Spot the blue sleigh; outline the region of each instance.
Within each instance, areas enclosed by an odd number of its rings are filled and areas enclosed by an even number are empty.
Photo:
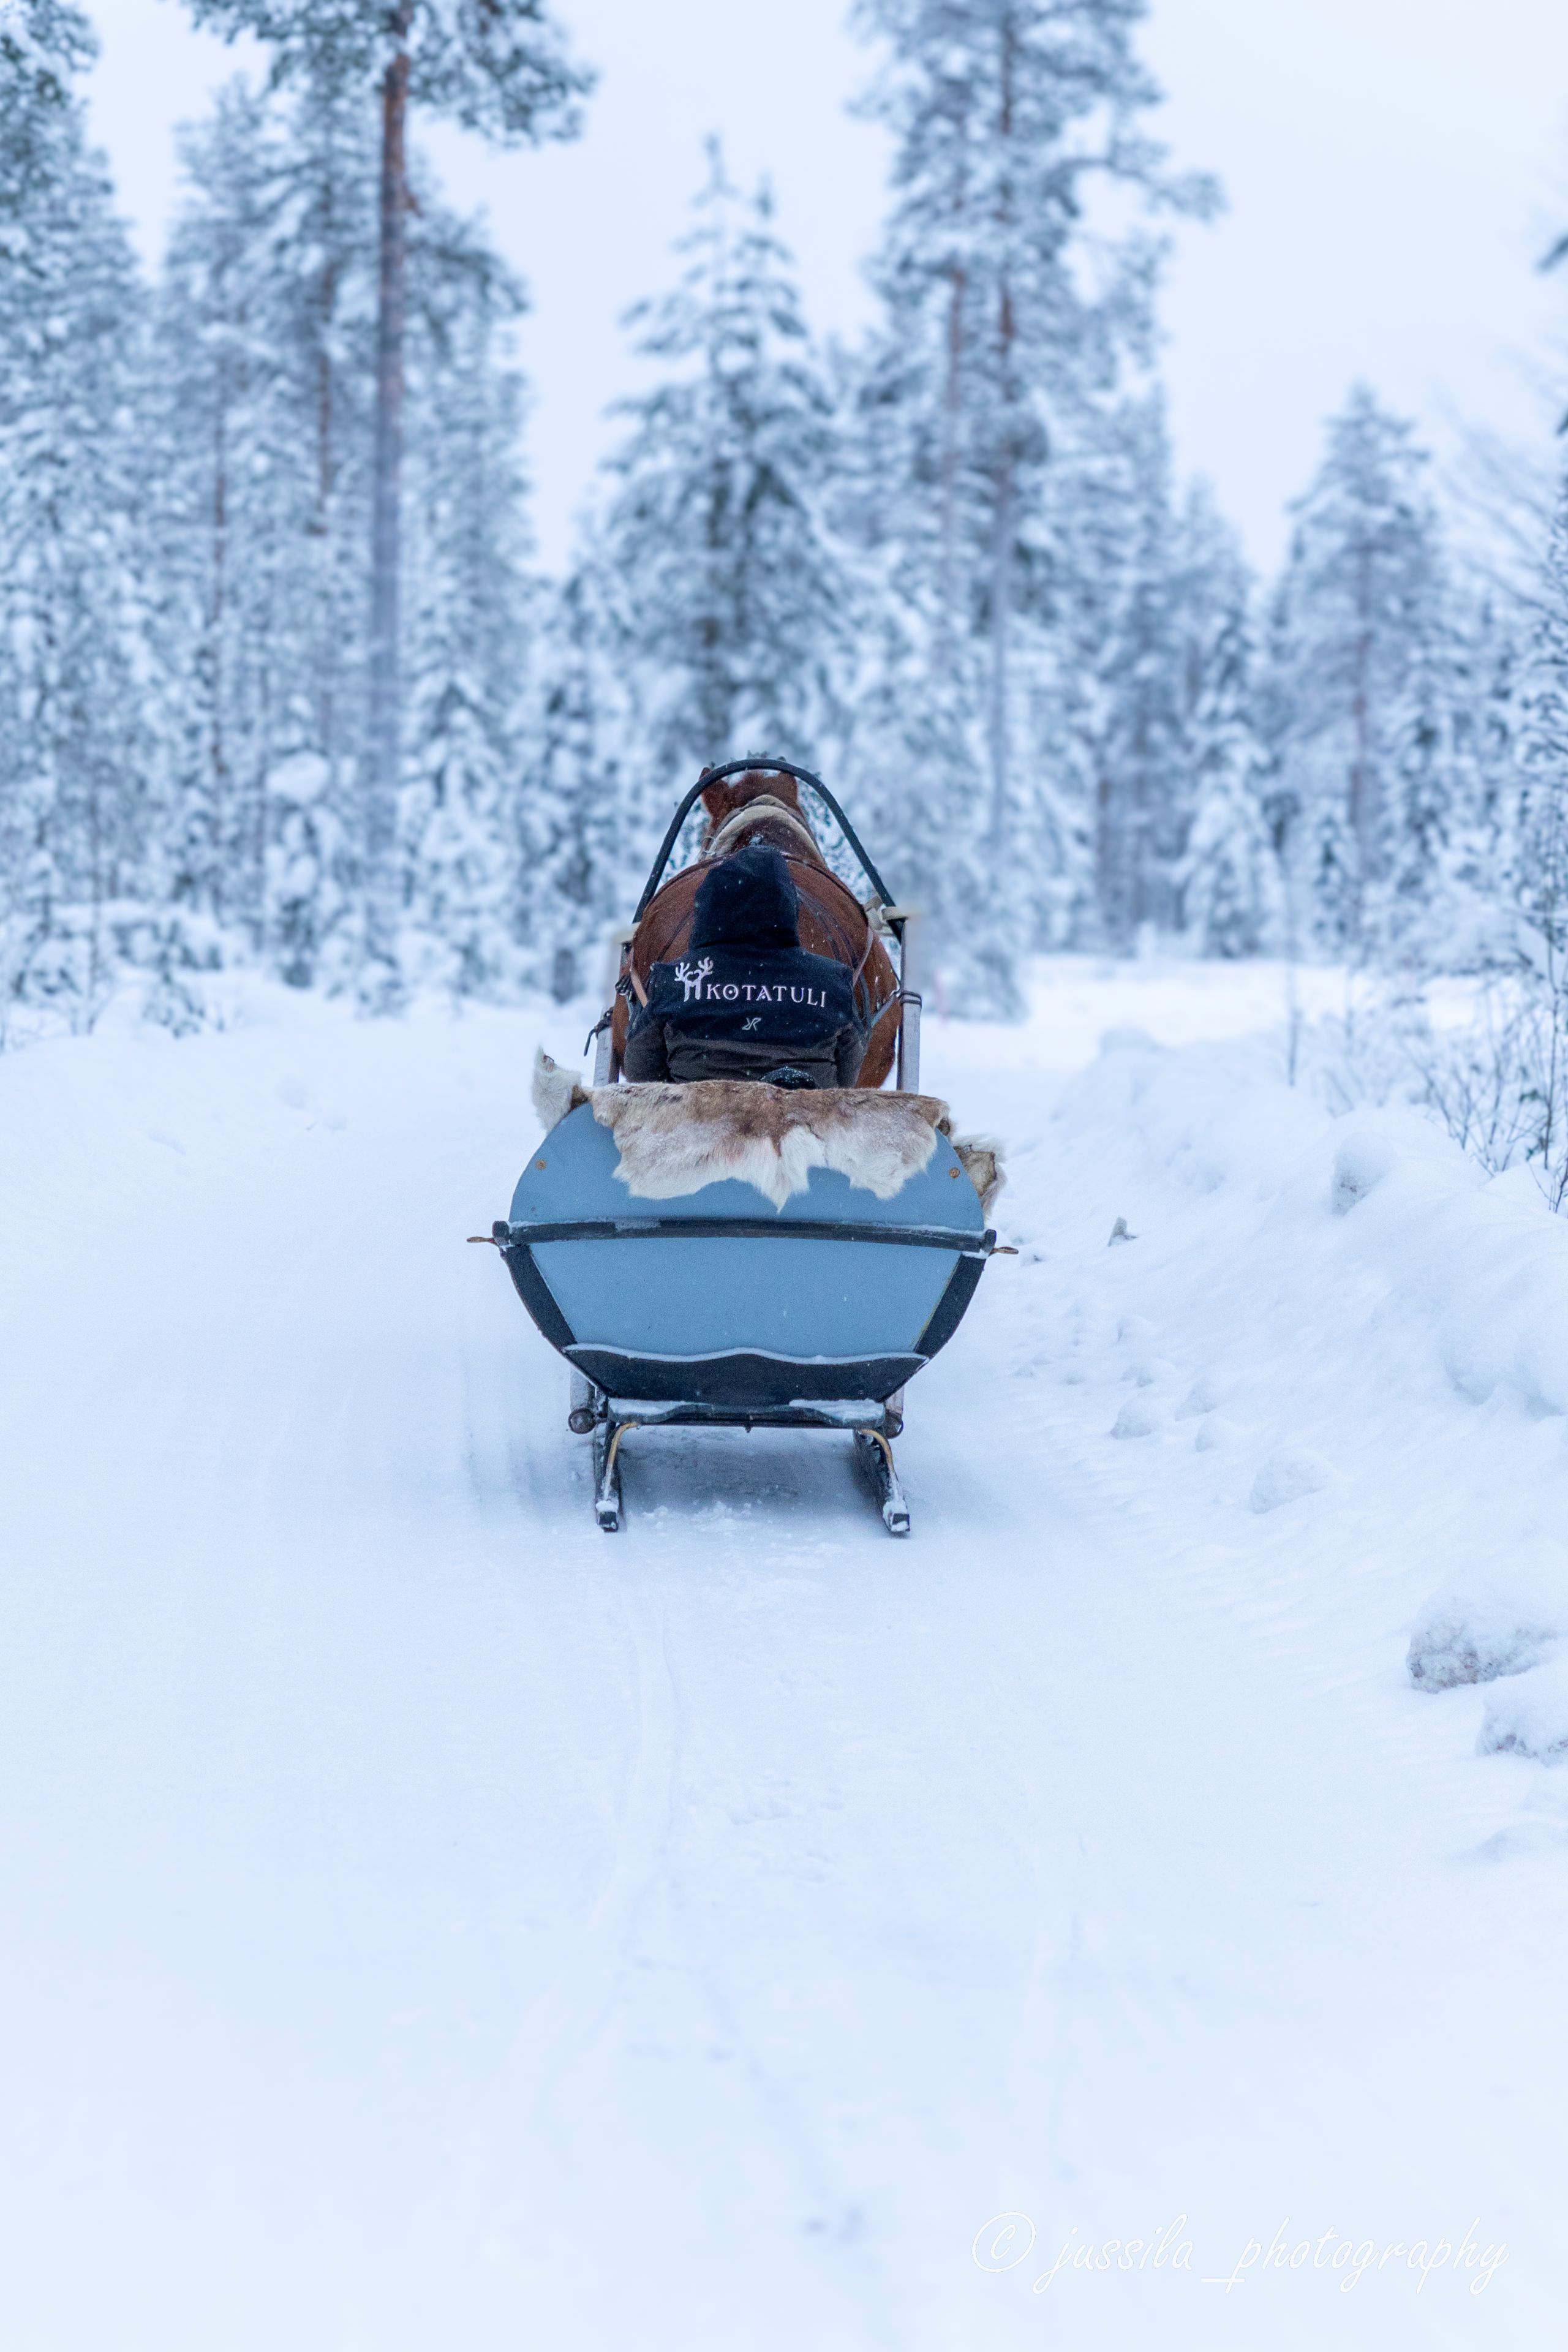
[[[580,1101],[545,1136],[518,1183],[508,1217],[490,1234],[535,1325],[573,1367],[570,1426],[594,1438],[595,1519],[611,1532],[622,1524],[621,1445],[631,1429],[683,1424],[826,1428],[850,1432],[890,1533],[908,1534],[910,1518],[890,1450],[903,1425],[903,1388],[955,1332],[995,1243],[974,1187],[948,1139],[936,1133],[929,1163],[886,1200],[822,1166],[780,1208],[749,1182],[726,1177],[674,1198],[643,1202],[628,1193],[614,1134]],[[900,949],[900,1082],[915,1091],[919,1001],[908,987],[908,942],[895,910],[892,927]],[[646,906],[694,792],[683,805],[644,898]],[[815,778],[789,770],[821,793],[858,851],[838,810]],[[615,1078],[614,1056],[601,1045],[600,1082]]]

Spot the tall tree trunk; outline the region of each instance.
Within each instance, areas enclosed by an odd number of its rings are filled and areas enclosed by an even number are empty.
[[[1357,634],[1353,652],[1352,709],[1353,747],[1350,780],[1350,828],[1354,841],[1356,866],[1352,911],[1352,935],[1359,943],[1363,929],[1365,887],[1372,877],[1375,848],[1373,801],[1371,703],[1371,666],[1373,648],[1372,590],[1369,562],[1363,551],[1357,572]]]
[[[1348,913],[1351,936],[1359,944],[1363,932],[1366,886],[1370,877],[1373,846],[1370,816],[1371,780],[1370,704],[1369,679],[1371,645],[1369,633],[1363,630],[1357,639],[1354,650],[1352,708],[1353,747],[1350,780],[1350,828],[1353,842],[1355,868]]]
[[[208,736],[208,802],[205,830],[206,871],[200,878],[198,902],[220,922],[225,913],[223,890],[228,768],[225,722],[226,672],[224,638],[227,624],[226,603],[228,530],[227,425],[228,387],[224,376],[219,379],[215,432],[210,577],[207,619],[206,668],[209,689]]]
[[[400,733],[400,541],[405,319],[407,190],[405,142],[409,58],[400,47],[382,78],[383,131],[379,214],[379,270],[373,507],[372,594],[366,772],[363,803],[365,930],[362,995],[384,1003],[397,996],[398,879],[395,857]],[[400,10],[396,28],[399,38],[407,32],[408,11]]]
[[[998,862],[1005,856],[1008,824],[1010,750],[1008,665],[1017,481],[1016,387],[1013,380],[1016,326],[1011,289],[1005,261],[997,313],[997,379],[1001,418],[992,555],[992,659],[990,736],[992,779],[989,846]],[[1004,17],[1001,32],[998,145],[1005,157],[1014,137],[1014,79],[1017,35],[1010,9]],[[1011,191],[1004,176],[996,225],[1005,244],[1012,228]]]
[[[1009,634],[1015,517],[1015,467],[1012,448],[1006,446],[1003,452],[995,494],[992,558],[991,627],[992,642],[991,708],[989,727],[992,781],[990,824],[990,846],[998,858],[1005,855],[1008,827],[1010,751],[1009,709]]]
[[[339,781],[338,688],[342,646],[336,626],[338,551],[335,532],[336,441],[335,387],[331,341],[340,266],[330,253],[317,285],[316,509],[310,528],[315,542],[315,644],[314,657],[317,742],[331,772],[334,793]],[[330,246],[335,232],[330,197],[322,237]]]
[[[952,675],[957,593],[958,477],[962,420],[964,307],[967,274],[961,266],[952,272],[949,304],[941,473],[939,611],[935,653],[938,673],[945,679]]]
[[[733,697],[724,648],[721,614],[721,567],[728,518],[727,484],[721,461],[715,468],[709,486],[704,521],[704,541],[708,558],[706,582],[709,607],[700,625],[700,663],[699,701],[703,738],[700,755],[704,767],[721,764],[730,755],[730,735],[733,714]]]

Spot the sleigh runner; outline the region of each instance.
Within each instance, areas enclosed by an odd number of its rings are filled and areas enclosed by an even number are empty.
[[[984,1216],[1000,1181],[994,1150],[953,1139],[945,1104],[918,1092],[919,997],[910,985],[911,919],[896,908],[832,796],[809,772],[755,759],[706,774],[678,809],[622,950],[616,993],[599,1028],[595,1085],[586,1090],[541,1055],[534,1100],[548,1130],[490,1234],[535,1325],[573,1367],[570,1426],[594,1439],[595,1518],[608,1531],[622,1524],[621,1451],[630,1431],[673,1425],[816,1428],[850,1433],[890,1533],[907,1534],[910,1518],[890,1450],[903,1425],[903,1390],[954,1333],[997,1241]],[[626,1083],[622,1072],[630,1005],[646,999],[654,964],[671,966],[687,1003],[715,984],[712,961],[687,950],[702,869],[760,837],[790,859],[802,923],[852,975],[858,1017],[871,1040],[856,1087],[802,1088],[725,1077],[680,1085]],[[864,905],[830,872],[798,803],[804,782],[837,820],[870,889]],[[661,882],[680,826],[700,793],[710,822],[697,864]],[[751,1016],[742,982],[721,982],[742,1027]]]

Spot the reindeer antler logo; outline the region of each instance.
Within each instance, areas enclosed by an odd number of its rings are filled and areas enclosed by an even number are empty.
[[[685,1001],[690,1001],[694,994],[700,1002],[702,982],[713,971],[712,959],[705,957],[693,968],[683,961],[675,967],[675,976],[683,985]]]

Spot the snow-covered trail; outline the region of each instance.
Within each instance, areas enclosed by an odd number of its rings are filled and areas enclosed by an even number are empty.
[[[889,1543],[837,1438],[672,1433],[627,1441],[626,1534],[593,1529],[585,1446],[564,1431],[564,1379],[489,1253],[461,1246],[504,1208],[532,1130],[525,1076],[538,1022],[500,1014],[370,1025],[272,998],[226,1036],[100,1038],[0,1065],[5,1256],[0,1618],[0,2343],[68,2352],[425,2352],[1075,2347],[1555,2345],[1568,1814],[1540,1766],[1471,1756],[1479,1694],[1419,1696],[1403,1680],[1404,1629],[1457,1543],[1548,1517],[1564,1498],[1562,1419],[1468,1402],[1426,1360],[1368,1238],[1375,1202],[1328,1218],[1311,1115],[1244,1171],[1163,1166],[1132,1086],[1063,1123],[1050,1110],[1135,980],[1061,975],[1024,1034],[933,1029],[927,1079],[1016,1148],[1005,1214],[1026,1255],[992,1265],[959,1339],[912,1390],[901,1454],[917,1533]],[[1268,1013],[1265,975],[1200,975],[1145,996],[1170,1037],[1244,1031]],[[1325,1458],[1329,1484],[1266,1516],[1246,1507],[1258,1465],[1300,1439]],[[1465,2238],[1505,2263],[1412,2273],[1407,2249]],[[1141,2242],[1131,2268],[1050,2271],[1063,2244]],[[1216,1134],[1247,1076],[1239,1063],[1212,1085]],[[1148,1407],[1142,1438],[1108,1437],[1124,1406]],[[1104,1250],[1119,1213],[1141,1241]],[[574,1057],[574,1015],[545,1042]]]

